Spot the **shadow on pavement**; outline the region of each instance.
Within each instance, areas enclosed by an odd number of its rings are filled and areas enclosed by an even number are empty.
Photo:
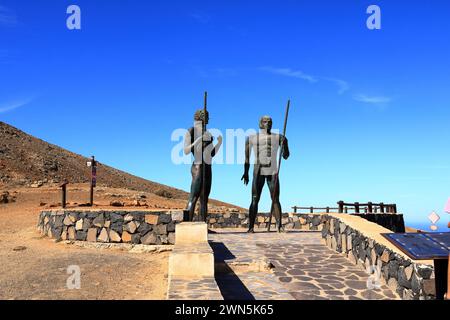
[[[240,279],[226,263],[225,260],[229,260],[235,258],[235,257],[222,242],[215,242],[211,241],[210,245],[213,249],[215,261],[215,279],[224,300],[255,300],[254,296],[251,293],[242,282]]]

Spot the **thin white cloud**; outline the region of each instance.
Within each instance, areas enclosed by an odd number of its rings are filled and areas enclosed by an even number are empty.
[[[30,98],[28,99],[24,99],[11,102],[2,104],[0,106],[0,113],[5,113],[11,111],[12,111],[23,106],[24,106],[32,101],[32,99]]]
[[[259,70],[283,76],[296,78],[304,80],[313,83],[321,82],[326,81],[330,82],[337,86],[338,90],[337,93],[341,95],[350,90],[350,84],[346,81],[338,78],[332,77],[324,77],[307,74],[300,70],[296,70],[289,68],[278,68],[269,66],[259,67]],[[360,102],[377,105],[381,107],[386,105],[393,100],[392,98],[385,96],[370,96],[363,94],[353,94],[353,99]]]
[[[382,96],[370,96],[363,94],[358,94],[353,96],[353,99],[360,102],[372,104],[386,104],[390,102],[391,102],[392,99],[390,97]]]
[[[350,86],[348,82],[344,80],[332,77],[321,77],[307,74],[302,71],[289,68],[278,68],[267,66],[259,68],[260,70],[283,76],[291,77],[300,79],[305,80],[311,83],[316,83],[320,81],[328,81],[334,83],[338,88],[338,94],[340,95],[344,93],[350,89]]]
[[[1,25],[6,26],[13,26],[17,24],[17,18],[15,14],[10,10],[7,8],[3,6],[0,6],[0,27]]]
[[[305,73],[299,70],[294,70],[290,68],[276,68],[268,66],[264,66],[266,67],[261,67],[260,70],[284,76],[298,78],[304,80],[305,80],[311,83],[315,83],[319,81],[317,78],[311,75]]]
[[[324,80],[330,81],[334,83],[338,86],[338,94],[341,95],[350,89],[350,86],[348,82],[341,79],[333,78],[329,78],[325,77]]]

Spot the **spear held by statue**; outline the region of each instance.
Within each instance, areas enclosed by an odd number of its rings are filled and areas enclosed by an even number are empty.
[[[269,217],[268,232],[270,232],[271,225],[272,221],[272,217],[275,206],[274,202],[276,198],[275,196],[278,191],[279,185],[279,173],[280,171],[284,145],[285,145],[284,140],[285,140],[287,124],[290,105],[290,100],[288,100],[286,108],[285,117],[284,123],[283,134],[281,138],[281,149],[279,154],[277,170],[275,177],[274,186],[271,197],[272,199],[272,203]],[[282,212],[280,212],[280,216],[279,219],[282,219]]]

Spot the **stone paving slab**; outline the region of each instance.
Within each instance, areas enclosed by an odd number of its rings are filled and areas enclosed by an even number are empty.
[[[283,284],[278,281],[277,277],[270,273],[258,272],[244,272],[246,273],[230,274],[217,274],[216,278],[221,294],[225,300],[294,300],[293,296],[289,294],[288,289],[283,286]]]
[[[314,232],[291,232],[279,234],[274,232],[258,232],[254,234],[246,234],[245,230],[235,229],[221,229],[209,235],[210,243],[215,255],[216,263],[222,261],[230,266],[231,271],[237,266],[245,264],[251,265],[272,264],[274,268],[270,270],[264,270],[245,272],[245,269],[236,271],[233,277],[233,272],[216,274],[216,280],[225,299],[296,299],[300,300],[339,299],[349,300],[358,299],[399,299],[387,286],[380,284],[380,289],[368,289],[367,282],[369,275],[359,267],[352,264],[344,256],[329,249],[323,242],[320,233]],[[237,294],[233,294],[233,282],[235,286]]]
[[[218,288],[216,281],[214,277],[200,277],[196,278],[188,277],[177,277],[171,276],[168,282],[169,286],[167,295],[167,299],[172,300],[195,300],[199,299],[206,300],[223,300],[222,294]]]

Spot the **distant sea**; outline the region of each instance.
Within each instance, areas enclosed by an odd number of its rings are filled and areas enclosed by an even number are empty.
[[[420,221],[405,221],[405,226],[410,227],[428,232],[450,232],[450,230],[447,225],[449,221],[449,215],[444,215],[446,216],[441,216],[441,219],[435,224],[439,228],[438,229],[434,231],[430,229],[431,223],[432,222]]]

